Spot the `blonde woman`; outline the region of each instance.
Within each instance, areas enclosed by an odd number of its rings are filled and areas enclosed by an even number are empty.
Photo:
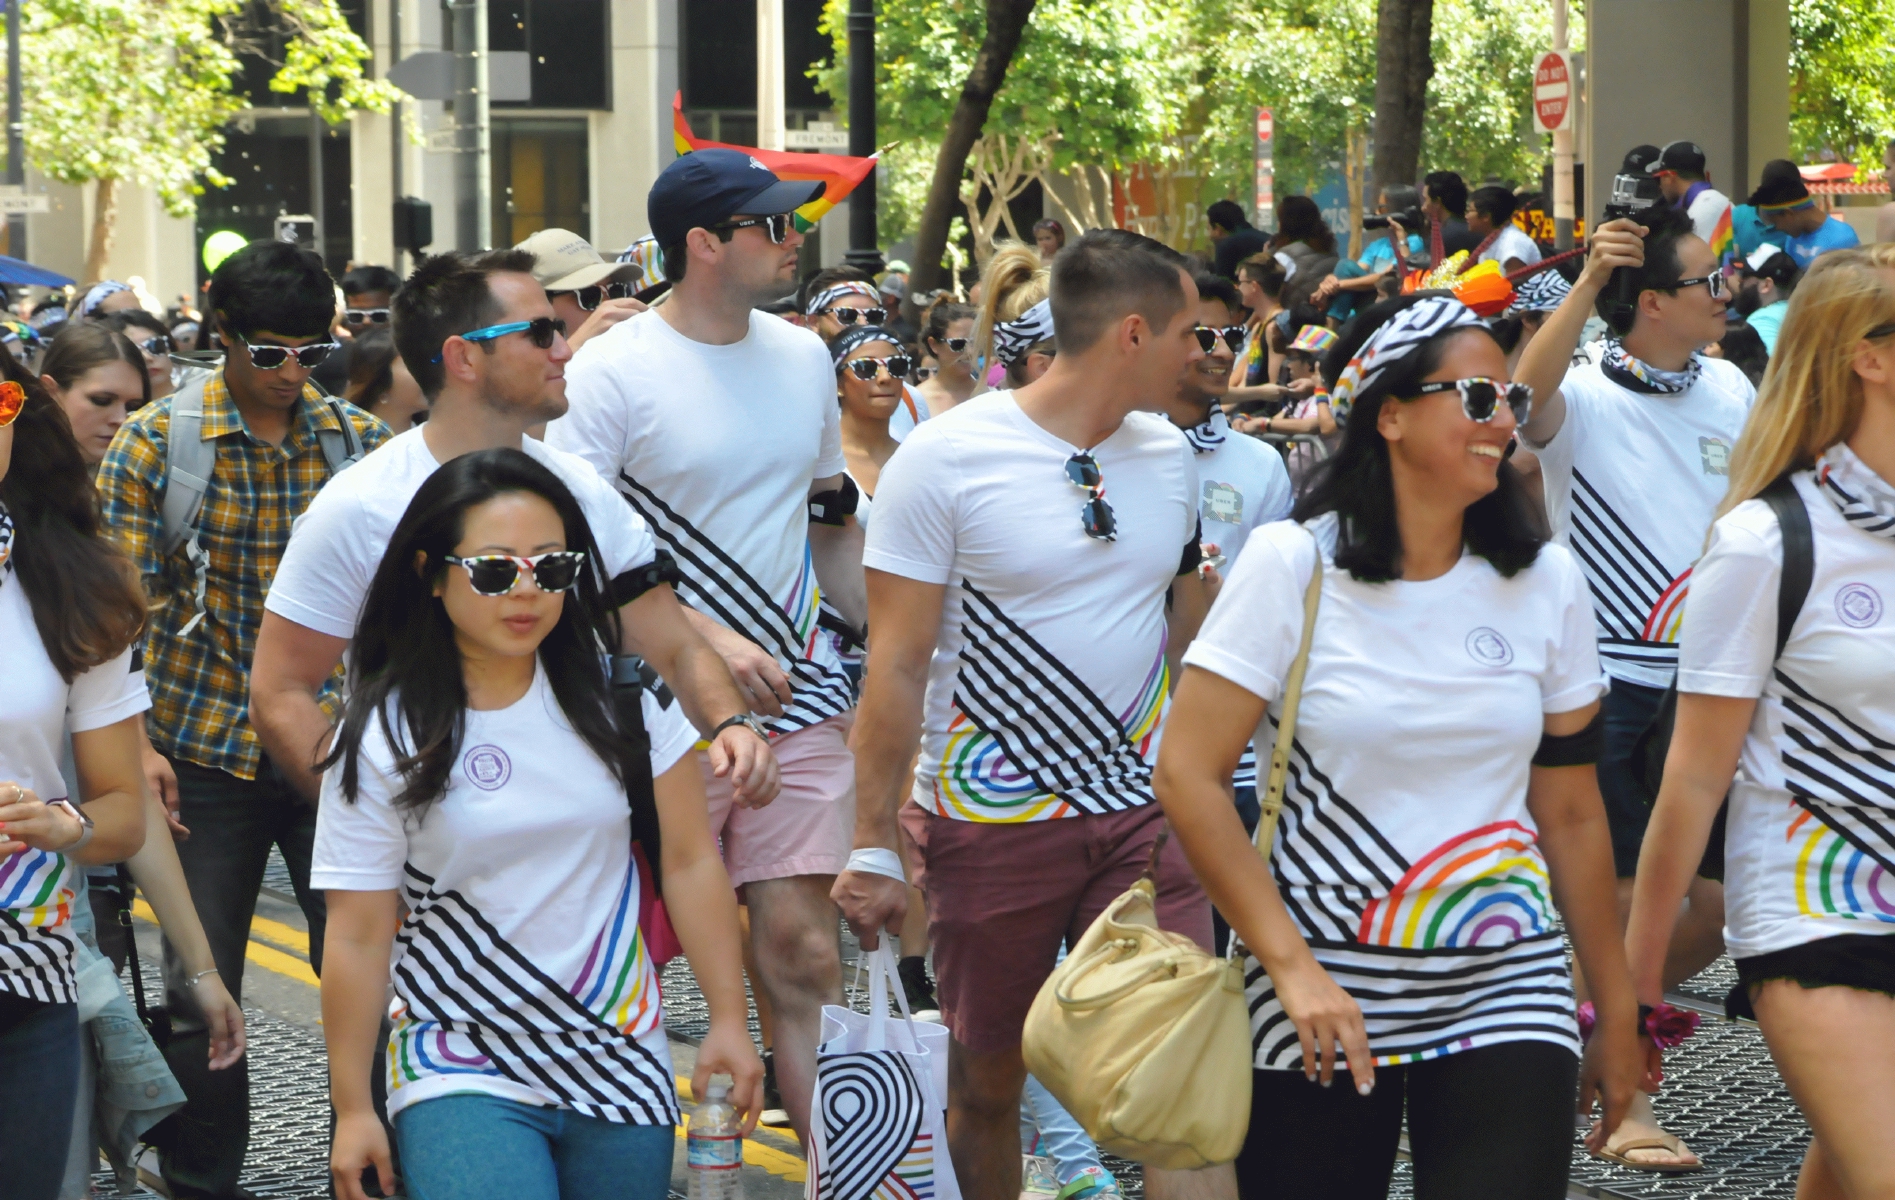
[[[1638,864],[1626,949],[1639,999],[1656,1005],[1671,928],[1728,791],[1725,938],[1742,984],[1732,1001],[1753,1006],[1779,1069],[1814,1132],[1796,1193],[1804,1200],[1895,1196],[1895,1003],[1895,648],[1895,475],[1895,246],[1885,244],[1823,255],[1794,295],[1756,404],[1732,457],[1729,491],[1690,582],[1682,630],[1676,723],[1659,794]],[[1778,655],[1778,581],[1786,574],[1784,528],[1762,494],[1785,475],[1806,515],[1814,561],[1807,593]]]
[[[974,332],[976,362],[984,390],[1002,386],[1007,364],[1000,361],[995,352],[996,327],[1019,320],[1049,295],[1049,269],[1034,247],[1018,243],[1009,243],[999,246],[984,268],[980,283],[982,295]],[[1019,361],[1024,365],[1027,353],[1040,353],[1050,362],[1052,348],[1050,336],[1043,343],[1024,347]]]

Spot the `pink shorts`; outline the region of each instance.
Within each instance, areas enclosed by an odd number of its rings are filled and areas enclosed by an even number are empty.
[[[854,760],[847,743],[853,713],[835,717],[771,741],[781,772],[781,791],[771,803],[759,809],[734,808],[729,781],[713,776],[707,751],[697,751],[706,786],[711,830],[721,841],[726,869],[733,884],[806,875],[835,875],[845,867],[854,842],[855,800]]]

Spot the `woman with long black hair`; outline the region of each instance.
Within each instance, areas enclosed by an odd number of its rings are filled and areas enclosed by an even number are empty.
[[[1355,320],[1323,363],[1336,405],[1349,407],[1343,439],[1287,521],[1254,530],[1190,650],[1165,728],[1156,792],[1194,869],[1246,948],[1255,1069],[1250,1135],[1236,1165],[1244,1196],[1383,1197],[1406,1116],[1419,1200],[1472,1196],[1549,1200],[1565,1197],[1575,1100],[1605,1099],[1595,1144],[1616,1126],[1642,1073],[1634,1000],[1615,926],[1609,838],[1594,776],[1601,677],[1586,584],[1569,552],[1546,544],[1503,451],[1530,403],[1485,324],[1449,295],[1427,292],[1380,303]],[[1225,787],[1247,743],[1271,744],[1304,633],[1306,592],[1314,584],[1318,597],[1278,827],[1261,855],[1249,845]],[[1582,1066],[1562,920],[1602,1013]],[[1354,1087],[1329,1088],[1346,1063]]]
[[[400,1145],[405,1194],[420,1200],[491,1197],[499,1179],[515,1200],[603,1196],[658,1198],[667,1193],[678,1110],[653,959],[662,941],[660,893],[711,1010],[711,1030],[698,1052],[692,1087],[701,1096],[713,1072],[733,1076],[732,1102],[755,1124],[763,1068],[747,1032],[735,896],[710,832],[693,728],[676,706],[614,692],[600,648],[621,644],[597,549],[581,508],[556,475],[510,447],[460,456],[428,477],[402,517],[370,588],[352,651],[351,697],[325,769],[311,882],[327,890],[329,925],[321,998],[337,1127],[331,1161],[338,1196],[360,1200],[362,1170],[376,1166],[384,1193],[393,1190],[387,1138],[371,1104],[369,1073],[391,973],[397,1004],[388,1049],[388,1110]]]
[[[8,359],[0,389],[0,644],[6,685],[0,689],[0,1123],[0,1188],[17,1200],[52,1200],[62,1180],[80,1073],[80,1042],[71,922],[83,866],[122,860],[138,851],[146,833],[138,737],[140,716],[150,703],[132,651],[145,619],[144,597],[131,564],[104,539],[90,469],[60,407]],[[68,733],[80,786],[71,796],[60,772]]]

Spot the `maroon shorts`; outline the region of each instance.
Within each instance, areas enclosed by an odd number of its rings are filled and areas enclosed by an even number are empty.
[[[1018,1048],[1028,1009],[1055,965],[1062,944],[1073,945],[1111,902],[1128,889],[1148,866],[1152,845],[1165,821],[1157,804],[1111,815],[1070,817],[1018,824],[975,823],[932,815],[910,801],[901,810],[901,823],[919,849],[923,870],[915,882],[926,897],[940,1004],[945,1023],[957,1041],[978,1054]],[[1190,936],[1208,950],[1213,939],[1210,904],[1174,838],[1161,852],[1156,915],[1162,928]]]

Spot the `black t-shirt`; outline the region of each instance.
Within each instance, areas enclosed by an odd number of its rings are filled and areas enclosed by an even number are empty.
[[[1267,244],[1266,234],[1253,227],[1246,227],[1231,233],[1216,245],[1214,268],[1216,274],[1235,282],[1237,266],[1246,259],[1263,250]]]
[[[1482,239],[1480,235],[1474,234],[1463,220],[1451,218],[1442,223],[1442,231],[1444,251],[1446,255],[1451,255],[1464,249],[1472,255],[1479,246]]]

